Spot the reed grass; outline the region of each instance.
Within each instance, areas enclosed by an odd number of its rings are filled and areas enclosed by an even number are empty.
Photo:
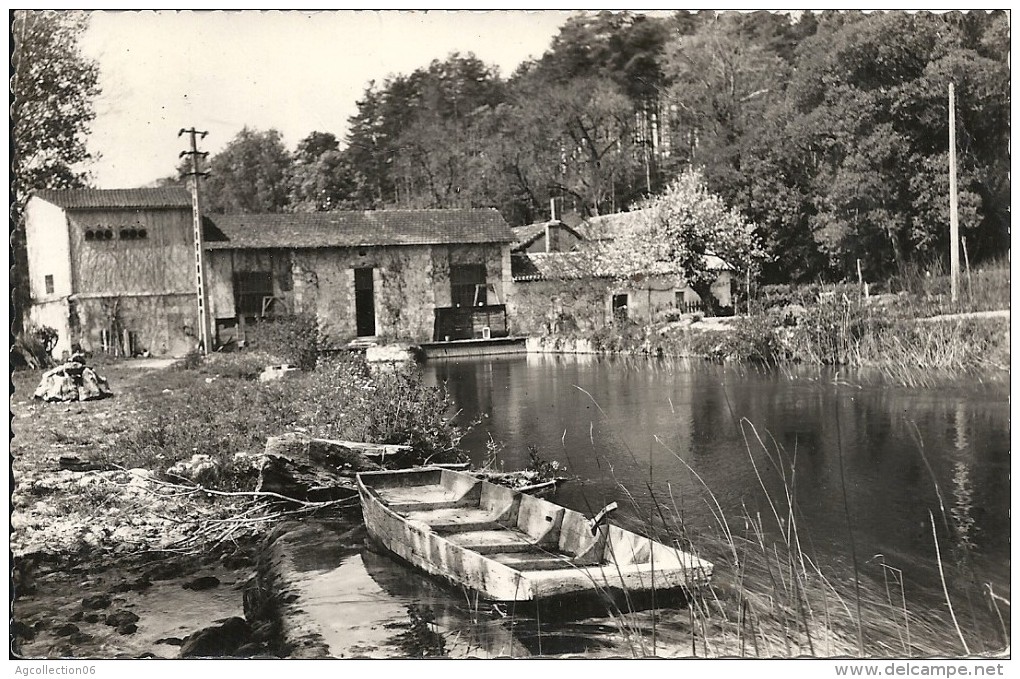
[[[877,376],[881,381],[908,387],[926,387],[975,380],[999,385],[1007,381],[1010,360],[1009,317],[932,320],[941,315],[1008,310],[1010,306],[1010,274],[1007,262],[994,262],[965,276],[956,302],[951,299],[948,277],[937,267],[906,266],[901,273],[864,295],[862,289],[852,284],[762,287],[750,313],[721,326],[697,322],[672,322],[644,325],[632,323],[608,325],[585,337],[595,352],[610,354],[701,357],[747,363],[774,365],[801,363],[862,368],[862,377]]]
[[[658,499],[648,486],[655,511],[642,511],[633,493],[618,484],[636,510],[624,526],[716,564],[711,585],[691,592],[686,607],[649,612],[620,607],[606,612],[626,634],[626,647],[635,655],[718,657],[923,657],[996,653],[1009,646],[1009,630],[999,605],[1009,607],[1008,599],[994,594],[991,584],[971,587],[974,575],[961,564],[946,569],[933,514],[932,525],[935,536],[934,559],[939,569],[947,615],[920,612],[920,604],[912,608],[907,590],[914,590],[909,573],[888,563],[882,554],[859,560],[850,546],[850,570],[821,564],[813,557],[800,527],[796,496],[796,458],[771,437],[761,435],[749,420],[740,420],[748,458],[763,494],[765,513],[745,506],[741,513],[727,517],[715,492],[683,457],[656,437],[656,442],[675,457],[697,482],[698,500],[708,507],[714,524],[695,530],[684,519],[686,498],[675,498],[671,484],[667,484],[668,497]],[[958,618],[953,593],[957,596],[986,603],[985,612],[973,607],[968,625]],[[853,530],[852,508],[846,503],[844,510],[851,535]],[[952,520],[940,502],[943,523],[950,527]],[[760,458],[778,477],[768,479]],[[1001,646],[987,641],[998,636]],[[920,455],[924,459],[923,442],[919,442]]]

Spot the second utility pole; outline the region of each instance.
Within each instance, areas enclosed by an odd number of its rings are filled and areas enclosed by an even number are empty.
[[[212,331],[208,305],[208,297],[205,279],[204,249],[200,195],[200,179],[209,173],[200,171],[199,160],[209,154],[205,152],[199,152],[197,148],[197,136],[205,137],[209,132],[198,131],[193,127],[189,129],[181,129],[178,136],[186,133],[190,135],[190,150],[181,152],[180,157],[187,155],[191,157],[191,172],[185,173],[190,179],[193,217],[195,266],[200,333],[200,341],[203,354],[209,354],[212,350]]]
[[[951,299],[954,303],[958,300],[959,274],[960,265],[959,256],[959,239],[958,206],[956,166],[955,92],[953,83],[949,83],[949,161],[950,201],[951,285]]]

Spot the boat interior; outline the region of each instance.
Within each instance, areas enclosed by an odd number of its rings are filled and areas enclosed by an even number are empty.
[[[463,474],[447,470],[425,469],[392,474],[365,474],[361,477],[367,488],[394,512],[411,522],[420,522],[452,543],[520,571],[538,571],[610,564],[620,567],[646,563],[654,558],[664,564],[670,555],[676,560],[675,550],[626,530],[604,524],[593,531],[589,519],[582,514],[547,501]]]

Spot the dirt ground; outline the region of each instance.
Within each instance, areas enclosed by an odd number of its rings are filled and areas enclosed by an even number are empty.
[[[10,547],[13,558],[12,652],[23,657],[178,657],[182,643],[190,634],[232,617],[243,617],[244,588],[254,572],[250,546],[228,542],[199,550],[187,543],[200,521],[229,512],[229,506],[203,506],[166,494],[149,470],[110,467],[117,459],[118,439],[134,425],[144,400],[160,398],[166,389],[185,388],[196,374],[167,370],[168,361],[134,360],[95,366],[109,381],[115,397],[98,401],[65,404],[34,401],[32,395],[42,371],[21,371],[13,374],[11,463],[13,475]],[[77,459],[74,469],[61,469],[61,457]],[[90,463],[104,463],[104,467],[89,469]]]

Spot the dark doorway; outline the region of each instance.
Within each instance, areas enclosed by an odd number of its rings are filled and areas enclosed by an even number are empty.
[[[374,286],[373,268],[359,268],[354,270],[356,318],[356,329],[358,337],[375,336]]]
[[[614,320],[619,321],[625,321],[628,317],[628,294],[614,294],[612,298],[612,312]]]

